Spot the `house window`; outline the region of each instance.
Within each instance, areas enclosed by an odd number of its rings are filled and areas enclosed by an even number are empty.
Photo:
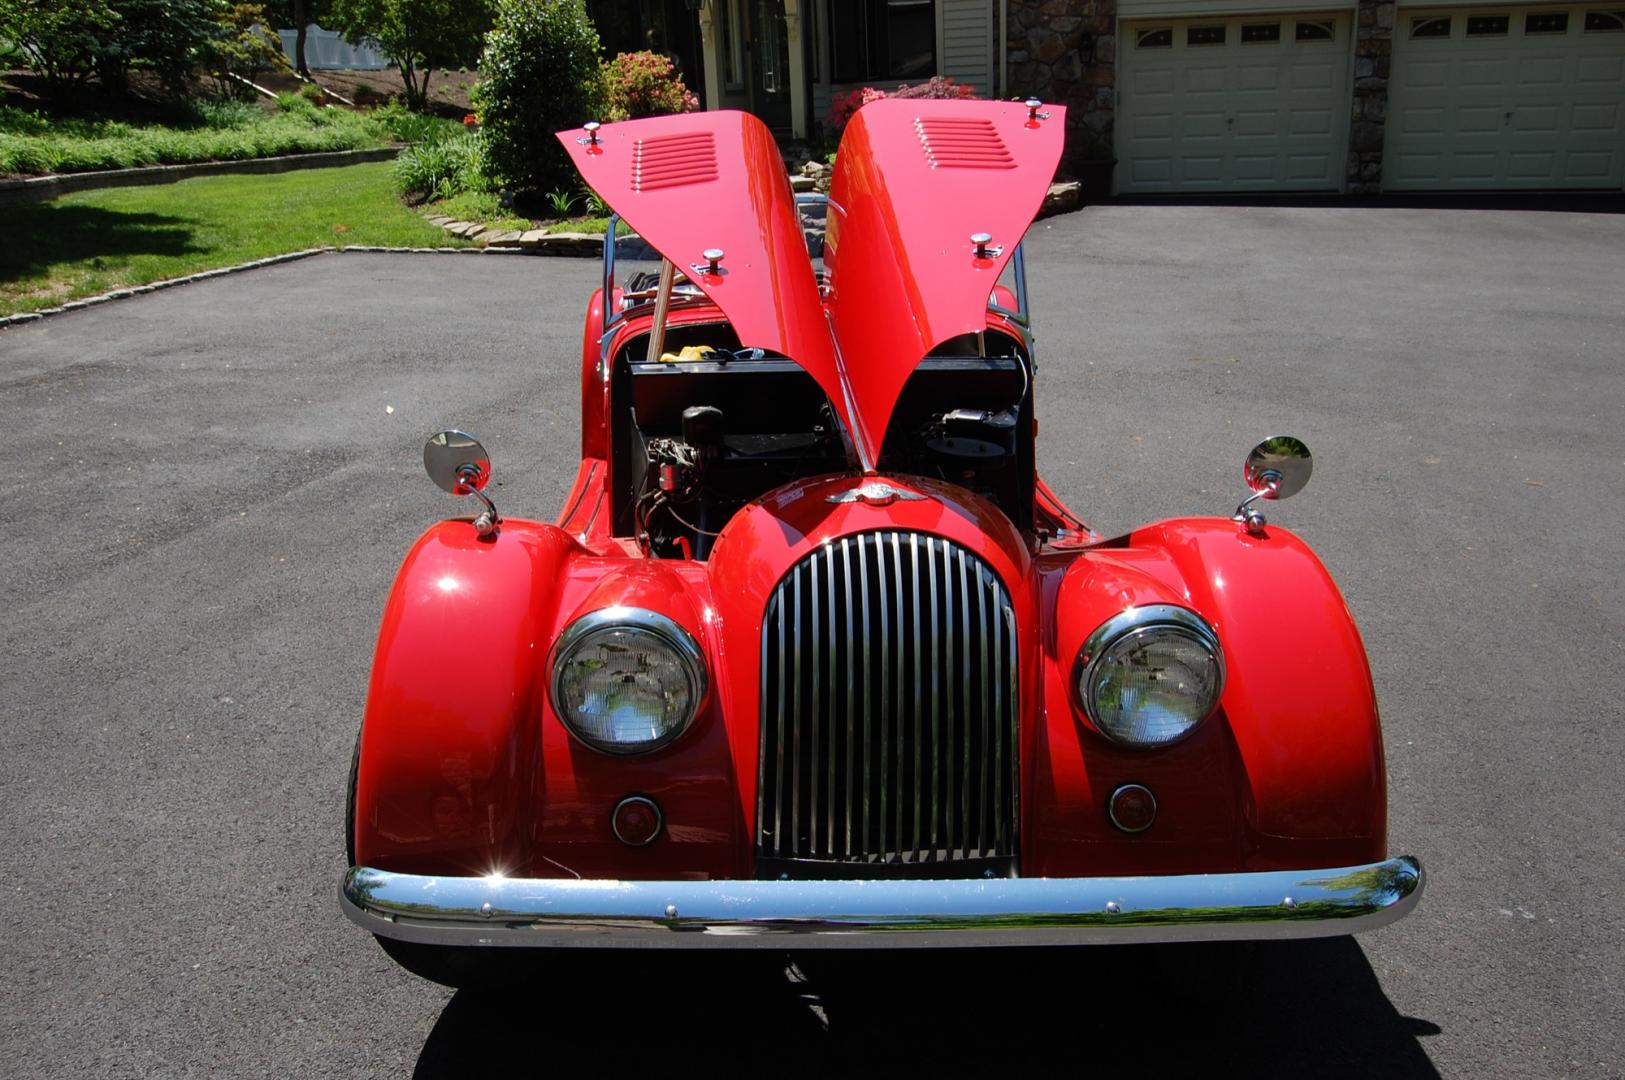
[[[1545,12],[1531,12],[1526,15],[1524,33],[1528,35],[1539,34],[1562,34],[1567,32],[1569,15],[1567,11],[1549,11]]]
[[[842,83],[875,80],[922,80],[937,74],[935,0],[858,0],[830,12],[830,47],[834,80]]]
[[[1507,36],[1509,29],[1509,16],[1505,15],[1468,16],[1466,23],[1466,35],[1470,37],[1479,36]]]
[[[1587,11],[1585,19],[1584,28],[1585,32],[1618,32],[1625,31],[1625,11]]]
[[[1295,40],[1300,42],[1317,41],[1331,41],[1335,39],[1335,23],[1329,20],[1325,21],[1298,21],[1295,25]]]
[[[1160,27],[1162,28],[1146,29],[1138,31],[1136,41],[1136,48],[1171,48],[1173,40],[1172,27]]]
[[[1451,19],[1447,17],[1426,17],[1413,19],[1411,23],[1410,37],[1414,39],[1425,38],[1449,38],[1451,31]]]
[[[1216,45],[1224,45],[1226,38],[1226,28],[1223,24],[1210,26],[1195,26],[1187,28],[1187,46]]]
[[[730,92],[741,92],[745,86],[743,49],[744,33],[739,25],[740,5],[729,3],[723,3],[714,7],[721,25],[721,57],[724,88]]]
[[[1281,30],[1279,22],[1267,24],[1257,24],[1243,25],[1241,29],[1241,42],[1246,43],[1259,43],[1280,42]]]

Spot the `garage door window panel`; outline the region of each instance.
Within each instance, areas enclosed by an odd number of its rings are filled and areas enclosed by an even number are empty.
[[[1170,26],[1150,29],[1144,29],[1137,32],[1136,39],[1136,47],[1142,49],[1148,49],[1171,48],[1173,44],[1173,31]]]
[[[1294,34],[1294,40],[1301,43],[1318,42],[1331,42],[1336,40],[1335,22],[1323,20],[1301,20],[1295,23]]]
[[[1451,36],[1452,19],[1441,17],[1412,18],[1410,33],[1411,39],[1447,38]]]
[[[1524,32],[1526,36],[1563,34],[1567,33],[1569,22],[1568,11],[1545,11],[1543,12],[1530,12],[1525,15]]]
[[[1281,28],[1279,23],[1270,23],[1266,24],[1244,24],[1241,28],[1240,40],[1244,44],[1250,44],[1279,43],[1281,39]]]
[[[1508,15],[1479,15],[1468,17],[1466,21],[1466,34],[1467,38],[1484,37],[1506,37],[1509,31],[1510,19]]]
[[[1188,47],[1209,46],[1223,46],[1226,41],[1226,26],[1221,25],[1193,26],[1186,29],[1186,43]]]
[[[1625,32],[1625,11],[1588,11],[1585,16],[1584,31],[1588,33],[1616,33]]]

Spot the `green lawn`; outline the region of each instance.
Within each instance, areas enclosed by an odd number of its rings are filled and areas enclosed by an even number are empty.
[[[0,247],[0,315],[30,311],[117,289],[324,245],[467,247],[400,203],[392,188],[389,162],[267,175],[202,177],[165,185],[117,188],[69,195],[50,202],[0,209],[5,241]]]

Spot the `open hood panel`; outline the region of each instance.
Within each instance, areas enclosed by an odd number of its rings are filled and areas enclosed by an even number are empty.
[[[831,273],[830,316],[839,356],[850,382],[863,440],[878,450],[900,391],[920,360],[938,345],[956,336],[985,330],[989,293],[1042,204],[1058,164],[1064,136],[1064,110],[1052,105],[1048,119],[1029,121],[1029,109],[1018,103],[890,99],[869,103],[855,114],[840,143],[831,193],[824,260]],[[992,258],[977,258],[970,236],[986,232],[1000,252]]]
[[[992,287],[1042,202],[1063,146],[1064,116],[1057,106],[1046,120],[1030,120],[1027,108],[1015,103],[886,99],[858,111],[841,143],[831,194],[825,252],[831,287],[826,315],[779,150],[767,128],[752,115],[722,110],[603,125],[594,144],[580,128],[557,134],[588,183],[640,236],[669,259],[721,308],[744,344],[785,354],[814,376],[850,432],[866,470],[875,465],[893,406],[910,374],[929,350],[952,337],[982,330]],[[1001,252],[978,259],[970,235],[986,231]],[[723,249],[722,274],[704,273],[703,250]]]

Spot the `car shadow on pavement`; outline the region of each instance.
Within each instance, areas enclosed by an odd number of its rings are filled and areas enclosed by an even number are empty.
[[[1358,944],[1351,937],[1257,946],[1177,946],[745,954],[589,953],[537,969],[525,988],[458,992],[447,1005],[422,1049],[414,1075],[420,1080],[517,1070],[520,1076],[589,1059],[599,1071],[704,1069],[727,1075],[769,1069],[776,1076],[998,1075],[1019,1068],[1148,1074],[1242,1070],[1252,1076],[1335,1076],[1438,1077],[1419,1039],[1440,1030],[1426,1020],[1404,1017],[1389,1002]]]

